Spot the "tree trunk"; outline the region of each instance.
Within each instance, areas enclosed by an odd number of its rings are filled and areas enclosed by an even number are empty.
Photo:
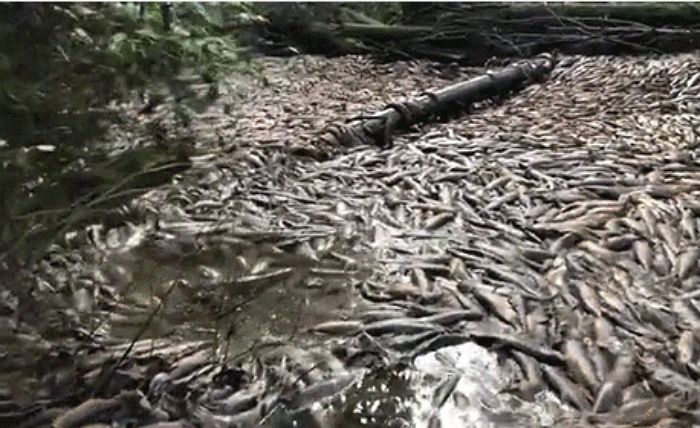
[[[482,76],[452,85],[409,101],[389,104],[387,108],[371,116],[358,118],[345,125],[332,125],[320,139],[331,144],[351,145],[360,144],[376,144],[382,147],[391,146],[394,131],[401,128],[406,128],[456,108],[464,109],[474,102],[485,100],[492,97],[505,95],[520,88],[525,85],[544,78],[552,69],[555,61],[550,56],[544,56],[531,61],[521,62],[498,72]]]
[[[615,3],[608,3],[477,3],[465,5],[454,3],[454,8],[465,8],[469,10],[468,14],[492,21],[526,19],[535,16],[556,16],[572,18],[602,18],[608,20],[619,20],[638,23],[656,27],[671,26],[689,26],[700,25],[700,6],[696,3],[660,3],[646,2]],[[445,8],[451,8],[447,4]]]
[[[617,3],[593,4],[486,4],[435,3],[424,6],[408,5],[403,9],[420,8],[421,13],[407,14],[402,25],[385,25],[356,11],[345,10],[337,15],[342,22],[320,22],[311,17],[286,36],[306,52],[339,54],[356,53],[377,53],[406,58],[421,57],[470,65],[480,65],[492,57],[527,57],[553,49],[566,54],[629,54],[686,51],[700,48],[700,7],[690,4]],[[670,28],[679,25],[698,25],[698,28]]]

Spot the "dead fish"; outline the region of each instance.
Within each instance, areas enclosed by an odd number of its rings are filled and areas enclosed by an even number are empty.
[[[587,389],[593,393],[597,392],[601,382],[597,379],[595,367],[588,358],[588,353],[583,343],[577,340],[570,339],[564,343],[563,352],[567,362],[567,369],[574,379],[585,386]]]
[[[443,333],[435,336],[434,338],[430,339],[416,347],[411,354],[411,359],[414,359],[421,355],[439,350],[439,349],[450,346],[456,346],[464,343],[470,341],[470,336],[466,334],[450,333]]]
[[[358,266],[358,262],[354,258],[335,252],[332,251],[328,254],[331,256],[344,264],[345,269],[354,269]]]
[[[520,191],[518,190],[514,191],[511,191],[507,193],[500,197],[494,199],[482,208],[483,211],[490,211],[495,209],[499,207],[504,204],[510,203],[519,198]]]
[[[388,186],[392,186],[398,183],[406,177],[407,177],[415,173],[415,171],[409,170],[402,170],[404,171],[399,171],[387,177],[382,180],[384,184]]]
[[[176,362],[171,370],[167,375],[167,377],[171,382],[185,377],[211,362],[212,355],[209,350],[203,350],[194,354],[181,359]]]
[[[420,195],[424,195],[428,194],[427,190],[423,187],[422,183],[420,183],[412,178],[413,177],[405,177],[401,180],[406,186],[406,187],[411,189],[415,191],[416,193]]]
[[[647,229],[644,223],[633,219],[628,217],[624,217],[619,219],[619,220],[623,225],[636,234],[641,237],[646,236],[648,233]]]
[[[555,254],[548,250],[529,247],[520,247],[519,250],[522,256],[529,260],[537,263],[541,263],[553,258],[554,258]]]
[[[670,274],[672,267],[670,261],[665,254],[662,246],[659,246],[654,253],[654,257],[652,265],[657,274],[664,277]]]
[[[434,182],[441,182],[446,181],[456,183],[463,179],[472,177],[474,173],[468,172],[446,172],[435,177]]]
[[[414,263],[414,268],[423,270],[426,274],[430,277],[440,276],[445,277],[450,274],[450,268],[444,264],[438,263],[423,263],[417,262],[419,263]]]
[[[695,218],[691,210],[687,209],[683,209],[682,212],[680,225],[684,235],[689,238],[693,242],[697,242],[697,231]]]
[[[452,310],[450,311],[446,311],[432,315],[418,318],[416,320],[426,323],[429,323],[441,325],[449,325],[459,321],[467,320],[472,321],[483,319],[483,315],[481,312],[473,310]]]
[[[647,378],[647,382],[649,386],[657,396],[664,396],[677,391],[684,391],[691,392],[697,388],[696,382],[688,377],[663,366],[656,367]]]
[[[586,345],[592,362],[595,369],[596,377],[600,382],[604,381],[608,377],[610,370],[610,363],[606,351],[600,348],[589,338],[584,338],[584,342]]]
[[[678,260],[676,264],[677,273],[678,277],[682,280],[687,278],[696,272],[698,268],[698,262],[700,259],[700,247],[694,246],[686,248],[686,250],[679,255]]]
[[[475,287],[471,289],[472,293],[477,300],[500,319],[514,326],[517,326],[519,317],[507,297],[487,290],[480,287]]]
[[[407,261],[408,263],[412,263],[432,265],[448,265],[454,258],[446,254],[420,254],[418,255],[412,255]]]
[[[526,400],[534,400],[537,393],[544,389],[544,383],[539,365],[536,360],[521,352],[516,350],[509,351],[522,370],[525,377],[525,382],[519,385],[519,390]]]
[[[262,418],[266,416],[272,410],[276,407],[280,400],[279,394],[272,394],[263,400],[260,400],[256,406],[250,409],[234,415],[226,415],[214,414],[206,410],[204,407],[200,406],[193,412],[195,419],[201,421],[207,421],[203,426],[212,426],[217,427],[221,426],[230,427],[249,427],[258,426]]]
[[[450,397],[455,390],[458,383],[461,377],[459,374],[449,374],[438,386],[433,394],[432,402],[432,406],[433,410],[440,409],[444,404]]]
[[[537,204],[530,209],[526,212],[525,216],[530,219],[540,219],[548,211],[553,207],[549,204]]]
[[[409,208],[414,209],[418,209],[427,211],[431,211],[435,213],[439,213],[454,214],[456,213],[456,209],[454,207],[447,205],[435,203],[423,202],[425,203],[414,203],[409,205]]]
[[[441,334],[441,332],[437,330],[434,330],[410,335],[402,335],[391,337],[388,339],[387,343],[389,347],[400,352],[405,351],[413,350],[421,344],[432,339]]]
[[[505,333],[493,333],[485,331],[469,331],[468,334],[475,342],[487,343],[492,342],[502,346],[506,346],[513,349],[518,350],[544,363],[554,365],[565,365],[566,361],[563,355],[557,351],[545,347],[535,343],[530,339],[521,339],[513,335]]]
[[[604,413],[609,411],[619,404],[622,398],[622,390],[633,382],[633,371],[635,363],[633,355],[628,351],[623,351],[618,357],[611,372],[605,380],[598,393],[593,408],[593,413]]]
[[[655,398],[645,398],[624,403],[621,407],[605,415],[590,415],[586,418],[590,423],[606,424],[616,426],[651,426],[663,419],[671,416],[671,412],[665,399]]]
[[[570,403],[576,408],[583,411],[590,409],[590,404],[583,391],[579,389],[579,387],[572,382],[557,368],[544,365],[541,370],[548,381],[559,394],[563,401]]]
[[[542,331],[545,326],[550,322],[550,318],[546,311],[544,307],[538,306],[533,310],[528,312],[526,316],[526,331],[531,332],[537,337],[538,337],[536,332]]]
[[[178,421],[162,422],[158,422],[142,426],[144,428],[191,428],[195,427],[191,423],[184,420],[176,420]]]
[[[605,305],[606,306],[615,310],[618,315],[623,314],[627,315],[627,307],[623,299],[623,296],[619,295],[617,291],[613,291],[613,287],[608,286],[599,288],[598,293],[601,299],[601,303],[605,304],[600,306],[602,311]]]
[[[140,403],[144,396],[137,391],[124,391],[114,398],[108,399],[89,399],[76,407],[67,411],[53,421],[53,428],[77,428],[85,425],[99,423],[111,422],[116,412],[131,411],[137,410]]]
[[[422,293],[431,292],[433,287],[432,287],[428,280],[424,270],[419,268],[415,268],[412,270],[414,282]]]
[[[69,409],[53,407],[54,408],[47,408],[36,413],[31,416],[27,415],[21,415],[16,418],[12,417],[13,419],[23,422],[15,427],[18,428],[29,428],[52,427],[51,423],[58,417],[66,412]],[[0,416],[5,424],[14,425],[14,422],[8,422],[7,413],[3,412],[4,413]]]
[[[317,382],[306,388],[298,392],[288,399],[288,406],[293,409],[305,407],[337,395],[350,386],[356,381],[357,377],[355,374],[345,374],[329,380],[321,381]]]
[[[654,255],[650,246],[646,240],[636,240],[632,246],[633,252],[635,256],[639,263],[643,266],[645,270],[651,270],[653,261]]]
[[[590,240],[585,240],[577,244],[579,248],[583,249],[591,254],[595,257],[601,260],[616,261],[619,257],[618,253],[609,250],[605,248]]]
[[[454,297],[456,301],[462,309],[473,309],[473,304],[455,287],[451,285],[443,284],[441,282],[440,287],[446,290]]]
[[[508,175],[503,175],[486,184],[483,188],[484,193],[485,192],[503,186],[513,179],[512,178],[512,177]]]
[[[615,236],[608,238],[604,241],[603,246],[611,250],[616,251],[624,251],[629,250],[632,246],[640,238],[634,234],[625,234],[623,235]]]
[[[225,399],[213,401],[209,407],[218,414],[233,415],[252,409],[257,405],[260,394],[260,390],[247,391],[249,390],[239,390]]]
[[[329,321],[317,325],[309,329],[310,331],[315,332],[326,334],[337,335],[351,335],[355,334],[361,330],[363,324],[359,321]]]
[[[656,217],[648,207],[644,206],[639,206],[638,211],[647,229],[648,234],[653,237],[656,236],[657,228],[657,221]]]
[[[680,335],[676,346],[677,352],[677,356],[678,362],[685,365],[695,361],[695,336],[692,331],[688,330],[684,330]]]
[[[676,230],[666,223],[657,223],[657,229],[662,238],[675,254],[679,251],[680,245],[680,238],[676,232]]]
[[[309,273],[313,276],[321,278],[343,278],[348,277],[349,271],[340,269],[316,268],[310,268]]]
[[[381,291],[392,299],[407,300],[420,299],[437,299],[442,296],[441,291],[431,292],[423,292],[410,284],[398,282],[390,285],[389,287],[381,288]]]
[[[585,282],[583,281],[577,281],[573,283],[578,291],[581,302],[586,309],[594,315],[600,318],[601,314],[601,309],[600,300],[596,291]]]
[[[235,280],[233,283],[235,286],[256,287],[261,285],[268,284],[283,280],[289,277],[294,272],[292,267],[280,269],[267,273],[244,276]]]
[[[511,296],[511,302],[513,307],[515,311],[518,315],[519,326],[526,328],[528,322],[527,315],[528,311],[525,300],[521,294],[515,293]]]
[[[661,331],[672,336],[677,336],[678,332],[676,325],[675,317],[673,315],[662,309],[645,302],[641,302],[637,307],[638,314],[641,321],[648,323],[655,327]]]
[[[679,324],[683,328],[693,330],[700,329],[700,312],[689,301],[683,300],[675,300],[672,304],[672,310],[678,317],[681,322]]]
[[[586,214],[591,208],[585,204],[581,204],[569,210],[567,206],[562,210],[555,216],[552,219],[553,222],[562,222],[575,220],[580,217]]]
[[[410,334],[442,329],[437,325],[420,321],[416,319],[406,318],[402,318],[400,319],[392,319],[373,322],[365,325],[363,329],[365,332],[373,336],[378,336],[389,333],[396,334]]]
[[[389,319],[401,318],[406,316],[406,312],[402,310],[398,309],[372,309],[362,312],[358,317],[364,322],[370,322]]]
[[[436,230],[445,225],[453,220],[455,216],[455,212],[446,212],[444,213],[438,214],[428,219],[425,224],[424,229],[428,231]]]

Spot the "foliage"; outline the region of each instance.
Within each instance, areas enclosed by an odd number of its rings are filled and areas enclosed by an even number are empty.
[[[402,11],[401,3],[395,2],[344,2],[328,3],[301,2],[284,4],[274,3],[253,3],[250,8],[255,12],[266,17],[271,21],[281,24],[283,20],[288,23],[296,21],[301,22],[343,22],[342,16],[344,11],[351,10],[362,14],[371,19],[387,24],[397,23],[401,19]]]
[[[401,21],[403,13],[402,3],[394,2],[359,2],[355,3],[349,3],[348,6],[353,8],[366,15],[369,17],[386,24],[397,24]]]
[[[119,103],[138,100],[146,110],[164,103],[185,126],[193,115],[207,106],[225,89],[223,76],[232,71],[248,71],[248,66],[232,34],[231,24],[245,9],[244,5],[184,3],[180,4],[90,3],[0,3],[0,250],[14,247],[20,236],[26,236],[30,225],[40,218],[46,227],[57,219],[32,216],[33,212],[53,212],[70,213],[99,197],[99,191],[112,188],[127,177],[182,156],[169,147],[137,162],[120,162],[120,159],[135,158],[128,151],[117,155],[109,154],[111,146],[94,143],[103,139],[108,128],[123,119],[116,108]],[[198,92],[191,89],[195,81],[204,82],[210,89]]]

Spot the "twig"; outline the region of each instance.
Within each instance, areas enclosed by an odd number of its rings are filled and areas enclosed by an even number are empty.
[[[174,279],[171,283],[168,289],[162,299],[154,310],[150,314],[132,339],[129,345],[118,360],[105,372],[103,372],[93,388],[93,395],[97,394],[103,387],[107,380],[111,378],[114,372],[128,357],[136,343],[143,335],[151,324],[155,317],[165,305],[170,294],[180,282]]]
[[[544,3],[544,7],[559,21],[562,26],[565,26],[564,21],[565,20],[573,23],[580,32],[594,38],[598,38],[633,47],[637,49],[648,50],[661,55],[662,52],[656,49],[630,42],[625,41],[613,36],[597,35],[589,30],[592,28],[574,18],[566,17],[563,18],[556,14],[547,3]]]
[[[506,44],[512,48],[518,55],[522,57],[525,56],[523,52],[516,44],[500,35],[496,33],[486,33],[487,35],[496,39]]]
[[[243,302],[238,303],[227,309],[219,312],[215,317],[215,321],[218,321],[230,314],[236,310],[253,301],[257,297],[256,295],[252,295],[244,300]]]

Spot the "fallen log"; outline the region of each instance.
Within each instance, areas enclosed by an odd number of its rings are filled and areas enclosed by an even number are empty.
[[[464,65],[480,65],[492,57],[513,57],[524,58],[556,49],[562,54],[577,55],[643,54],[694,50],[700,47],[700,29],[657,28],[599,18],[585,18],[577,19],[546,16],[520,20],[493,22],[484,21],[479,18],[458,20],[435,27],[404,25],[382,25],[345,23],[337,25],[314,23],[299,31],[310,33],[303,39],[333,40],[333,53],[379,53],[411,57],[421,57],[439,61],[454,62]],[[308,45],[303,45],[312,52],[324,53],[323,49],[315,50]],[[351,40],[362,42],[361,46],[348,42]]]
[[[391,58],[424,58],[445,62],[456,62],[462,65],[481,65],[492,57],[526,58],[545,52],[557,51],[569,55],[604,55],[665,53],[691,51],[700,48],[700,7],[693,4],[661,4],[640,3],[618,4],[547,4],[533,3],[511,4],[482,4],[439,3],[420,7],[421,12],[404,16],[400,22],[391,24],[383,23],[347,8],[339,8],[344,12],[336,16],[309,13],[311,8],[290,26],[286,15],[281,15],[282,19],[271,19],[266,33],[291,44],[305,52],[331,55],[354,54],[376,54]]]
[[[697,3],[689,2],[685,3],[677,2],[662,3],[646,2],[607,2],[586,3],[578,2],[564,3],[525,2],[521,3],[475,3],[471,4],[451,3],[440,5],[440,13],[478,17],[489,21],[523,19],[531,18],[535,16],[556,16],[570,18],[602,18],[612,20],[623,20],[656,27],[671,26],[691,26],[700,25],[700,8]],[[423,13],[416,16],[415,22],[435,22],[430,20],[431,14]]]
[[[324,131],[320,138],[323,142],[334,145],[342,145],[375,144],[381,147],[390,147],[393,143],[393,135],[396,130],[408,128],[443,113],[456,109],[463,110],[474,102],[483,101],[496,96],[504,96],[526,85],[542,79],[552,70],[556,62],[550,55],[542,55],[531,60],[519,62],[500,71],[488,74],[449,86],[434,92],[428,92],[412,100],[388,104],[387,108],[372,115],[353,118],[344,124],[331,126]]]

